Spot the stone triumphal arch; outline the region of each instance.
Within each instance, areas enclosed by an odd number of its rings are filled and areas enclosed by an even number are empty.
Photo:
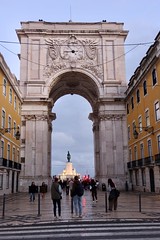
[[[102,22],[94,23],[77,23],[73,22],[59,23],[45,22],[41,20],[37,22],[21,22],[21,29],[16,30],[21,46],[20,61],[21,59],[20,76],[20,86],[23,98],[22,113],[21,142],[21,159],[22,167],[20,181],[20,186],[21,190],[25,190],[33,179],[38,185],[43,181],[48,182],[51,169],[51,143],[52,121],[56,118],[56,114],[51,112],[57,99],[66,94],[77,94],[82,96],[89,101],[92,108],[89,118],[93,123],[94,149],[95,171],[97,179],[101,182],[107,182],[107,178],[112,177],[122,189],[126,180],[127,144],[127,138],[125,106],[124,100],[126,87],[125,73],[124,42],[127,35],[127,31],[123,30],[123,24]]]

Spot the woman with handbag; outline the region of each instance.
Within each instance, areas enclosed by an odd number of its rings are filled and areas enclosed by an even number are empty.
[[[111,212],[113,207],[115,211],[117,208],[117,201],[119,196],[119,192],[116,188],[114,182],[113,183],[112,179],[108,179],[108,185],[110,193],[109,194],[109,200],[108,198],[109,202],[109,209]]]
[[[58,215],[60,219],[61,217],[61,204],[62,194],[62,190],[61,186],[58,182],[58,178],[56,176],[52,184],[51,189],[51,198],[53,202],[53,206],[54,218],[56,219],[58,218],[56,213],[57,207],[58,205]]]

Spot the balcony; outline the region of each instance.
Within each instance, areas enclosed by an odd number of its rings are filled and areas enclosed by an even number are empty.
[[[153,156],[150,156],[148,157],[136,160],[131,161],[127,163],[127,165],[128,169],[139,168],[147,166],[154,165],[154,160]],[[159,165],[160,163],[160,153],[159,155]]]
[[[0,167],[7,168],[16,169],[17,170],[21,170],[21,164],[13,161],[12,160],[8,160],[4,158],[0,158]]]

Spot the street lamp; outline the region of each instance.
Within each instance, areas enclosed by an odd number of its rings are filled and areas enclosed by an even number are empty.
[[[13,128],[0,128],[0,134],[4,134],[3,135],[6,133],[10,132],[12,129],[17,130],[15,134],[16,140],[19,140],[20,138],[20,134],[19,127],[15,127]]]
[[[138,127],[134,126],[133,134],[135,139],[138,139],[138,136],[139,134],[136,129],[138,128],[139,129],[145,129],[143,130],[149,133],[153,134],[155,133],[153,133],[154,129],[153,127]]]

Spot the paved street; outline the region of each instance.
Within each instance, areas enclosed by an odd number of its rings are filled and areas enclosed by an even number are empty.
[[[83,220],[89,220],[104,219],[108,221],[112,219],[151,219],[160,219],[160,195],[146,193],[142,193],[141,198],[138,193],[130,192],[121,192],[120,196],[118,200],[118,207],[117,211],[106,211],[106,204],[105,199],[105,192],[101,191],[98,192],[98,202],[93,204],[90,191],[85,191],[82,202],[83,206]],[[38,204],[38,196],[37,194],[35,202],[29,202],[29,193],[21,193],[11,196],[6,196],[5,207],[5,211],[3,208],[3,198],[0,199],[0,211],[3,216],[3,209],[4,211],[4,217],[0,218],[1,225],[10,225],[32,223],[50,222],[53,221],[53,209],[52,202],[50,196],[50,192],[48,192],[44,199],[40,199],[40,210]],[[71,212],[71,197],[66,195],[63,191],[62,208],[62,220],[69,221],[75,221]]]
[[[83,204],[83,218],[75,218],[71,211],[71,198],[63,192],[62,207],[62,219],[54,220],[53,215],[53,207],[49,191],[46,195],[44,199],[40,199],[40,205],[38,205],[38,196],[37,194],[35,202],[29,202],[29,194],[25,193],[19,193],[14,195],[6,196],[5,207],[4,210],[3,198],[0,198],[0,210],[2,214],[0,220],[0,239],[10,239],[14,240],[23,239],[69,239],[86,240],[89,239],[97,240],[104,239],[119,239],[128,240],[135,239],[140,240],[144,239],[151,240],[160,240],[160,195],[147,193],[143,193],[140,195],[134,192],[121,192],[118,202],[118,209],[111,212],[107,210],[108,206],[106,206],[106,193],[101,191],[98,192],[98,202],[93,204],[90,191],[85,191],[82,202]]]

